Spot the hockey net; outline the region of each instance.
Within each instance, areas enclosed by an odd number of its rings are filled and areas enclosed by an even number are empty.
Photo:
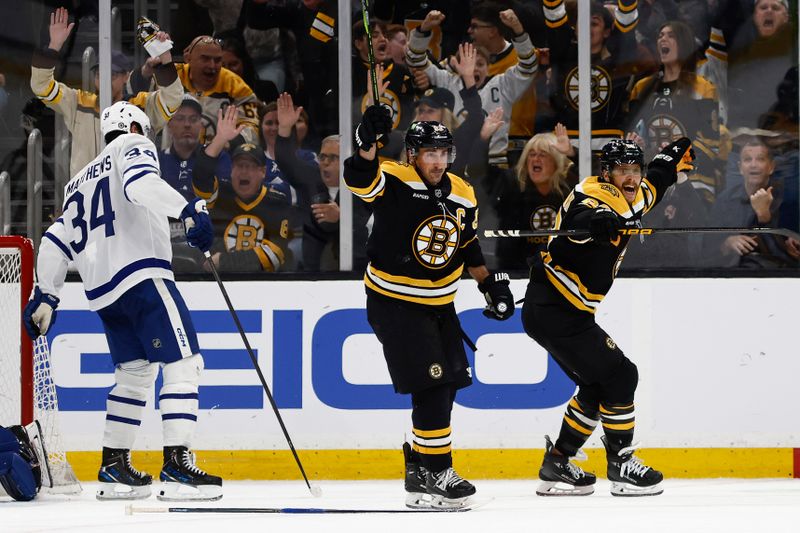
[[[7,426],[19,424],[26,425],[38,419],[44,439],[43,446],[48,458],[47,471],[43,472],[43,490],[52,493],[80,493],[81,487],[67,459],[62,442],[58,420],[58,405],[47,338],[42,336],[32,343],[22,329],[22,310],[32,290],[34,269],[32,244],[30,240],[14,236],[0,236],[0,312],[4,318],[0,323],[0,405],[0,424]]]

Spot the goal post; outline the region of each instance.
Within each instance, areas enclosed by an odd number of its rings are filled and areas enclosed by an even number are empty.
[[[32,292],[34,283],[34,253],[32,240],[17,236],[0,236],[0,309],[3,319],[0,323],[0,409],[0,424],[7,426],[19,424],[27,427],[35,420],[39,421],[43,435],[42,447],[47,457],[46,471],[43,477],[43,490],[53,493],[75,493],[82,490],[66,457],[61,438],[58,417],[58,405],[49,347],[46,337],[42,336],[32,342],[25,333],[22,318],[23,310]]]

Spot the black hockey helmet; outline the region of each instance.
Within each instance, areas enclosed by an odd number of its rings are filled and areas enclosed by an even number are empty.
[[[615,165],[632,164],[638,164],[643,170],[644,166],[644,155],[642,150],[635,142],[628,140],[614,139],[603,146],[600,159],[601,165],[601,170],[611,172]]]
[[[447,148],[449,155],[449,162],[451,165],[455,158],[455,148],[453,142],[453,137],[449,129],[439,122],[433,121],[415,121],[409,127],[405,136],[405,146],[410,155],[416,156],[420,148]]]

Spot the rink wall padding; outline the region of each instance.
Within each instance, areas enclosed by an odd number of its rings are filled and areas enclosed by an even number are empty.
[[[667,478],[798,478],[798,449],[764,449],[700,448],[696,449],[645,449],[637,454],[647,463],[661,470]],[[299,450],[298,454],[310,480],[346,480],[401,479],[403,475],[403,453],[399,450]],[[290,451],[250,451],[246,450],[226,451],[197,451],[197,463],[201,468],[229,480],[273,480],[302,479]],[[495,450],[455,450],[454,465],[460,474],[469,479],[538,479],[538,470],[542,460],[543,450],[531,449],[517,449]],[[100,452],[70,452],[67,456],[80,480],[89,481],[96,479],[101,456]],[[161,451],[135,451],[133,455],[134,466],[155,476],[160,470],[162,462]],[[604,449],[587,449],[588,460],[579,464],[582,468],[605,478],[606,463]]]
[[[800,370],[796,339],[800,279],[619,279],[597,313],[598,322],[639,369],[640,380],[636,395],[636,436],[643,457],[671,477],[798,477],[800,424],[793,393]],[[312,479],[398,478],[402,470],[401,443],[411,435],[409,398],[393,392],[379,345],[366,320],[362,281],[277,281],[229,282],[225,284],[292,438]],[[475,383],[459,392],[452,423],[456,465],[462,474],[477,478],[535,478],[546,434],[556,437],[566,405],[576,389],[546,352],[525,335],[518,314],[503,323],[482,317],[483,299],[472,280],[463,280],[455,304],[464,329],[479,349],[469,355]],[[284,438],[215,282],[182,282],[178,285],[192,314],[206,366],[200,385],[200,410],[193,448],[199,451],[200,464],[229,479],[289,479],[298,475]],[[113,384],[113,369],[100,320],[88,308],[80,283],[68,283],[62,293],[57,322],[48,334],[60,410],[61,439],[81,479],[95,478],[104,425],[106,396]],[[136,464],[155,474],[160,469],[161,421],[157,400],[162,379],[158,378],[148,403],[134,448]],[[590,459],[585,468],[601,474],[606,470],[598,430],[587,443]],[[526,280],[511,280],[516,299],[524,297]]]

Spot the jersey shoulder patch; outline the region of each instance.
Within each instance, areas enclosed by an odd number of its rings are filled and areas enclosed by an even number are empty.
[[[467,207],[477,207],[477,200],[473,186],[461,177],[451,173],[447,173],[451,183],[451,191],[450,195],[466,201],[469,205]]]
[[[393,176],[404,183],[418,189],[414,184],[419,184],[424,185],[421,178],[413,167],[405,163],[388,160],[380,164],[380,172]]]
[[[623,215],[630,212],[630,208],[627,202],[618,188],[611,184],[600,180],[597,176],[591,176],[582,181],[576,186],[576,190],[584,195],[608,206],[619,214]],[[637,196],[641,195],[641,191],[638,191]],[[581,203],[585,203],[584,199]]]

